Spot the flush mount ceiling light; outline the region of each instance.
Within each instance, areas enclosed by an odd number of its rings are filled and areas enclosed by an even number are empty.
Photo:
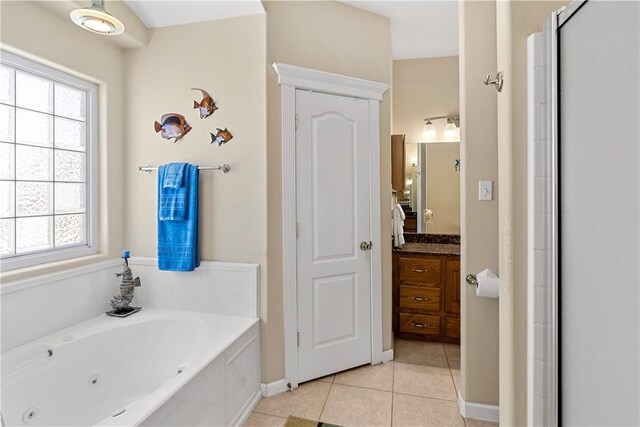
[[[108,35],[114,35],[121,34],[124,30],[124,25],[120,20],[107,12],[104,7],[104,0],[92,0],[90,7],[73,10],[70,14],[71,20],[77,25],[84,29],[97,34]]]

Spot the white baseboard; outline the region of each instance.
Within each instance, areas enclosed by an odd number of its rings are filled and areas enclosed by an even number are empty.
[[[262,391],[260,390],[255,393],[255,394],[238,416],[232,423],[233,426],[243,426],[262,397]]]
[[[499,422],[499,406],[470,402],[466,402],[463,398],[460,390],[458,393],[458,401],[459,411],[462,417],[495,422]]]
[[[285,379],[281,379],[267,384],[263,383],[261,384],[262,394],[263,397],[271,397],[282,393],[289,390],[287,383]]]
[[[394,350],[392,349],[388,349],[390,350],[383,351],[382,356],[382,363],[386,363],[390,361],[394,360]]]

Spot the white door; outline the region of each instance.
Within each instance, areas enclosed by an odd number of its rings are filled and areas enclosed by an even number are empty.
[[[298,354],[298,381],[302,382],[371,362],[371,253],[366,244],[361,248],[362,242],[370,243],[370,165],[368,139],[368,101],[360,99],[296,90],[296,109],[298,124],[296,132],[296,178],[298,232],[297,247],[297,292],[299,341]]]

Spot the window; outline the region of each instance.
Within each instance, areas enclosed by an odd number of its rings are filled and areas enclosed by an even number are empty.
[[[0,70],[0,257],[2,270],[16,268],[85,255],[97,252],[97,88],[94,84],[12,54],[2,51]]]

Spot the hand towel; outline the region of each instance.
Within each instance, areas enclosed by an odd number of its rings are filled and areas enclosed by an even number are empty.
[[[198,234],[198,203],[199,171],[196,165],[187,164],[184,169],[183,186],[179,189],[167,189],[163,188],[165,170],[161,167],[158,172],[158,266],[160,270],[179,271],[192,271],[200,265]],[[178,191],[184,189],[184,210],[186,215],[184,220],[164,220],[160,218],[162,198],[162,193],[168,191]]]
[[[166,165],[161,165],[158,169],[158,219],[161,221],[181,221],[187,219],[187,198],[188,190],[187,185],[183,185],[185,181],[184,177],[184,173],[187,163],[171,163]]]
[[[170,163],[163,166],[165,170],[165,175],[163,184],[163,188],[173,188],[175,189],[183,187],[183,176],[185,168],[187,164],[185,163]]]
[[[395,247],[401,247],[405,244],[404,233],[403,226],[404,228],[404,221],[406,217],[403,209],[400,205],[396,203],[392,211],[392,217],[393,243]]]

